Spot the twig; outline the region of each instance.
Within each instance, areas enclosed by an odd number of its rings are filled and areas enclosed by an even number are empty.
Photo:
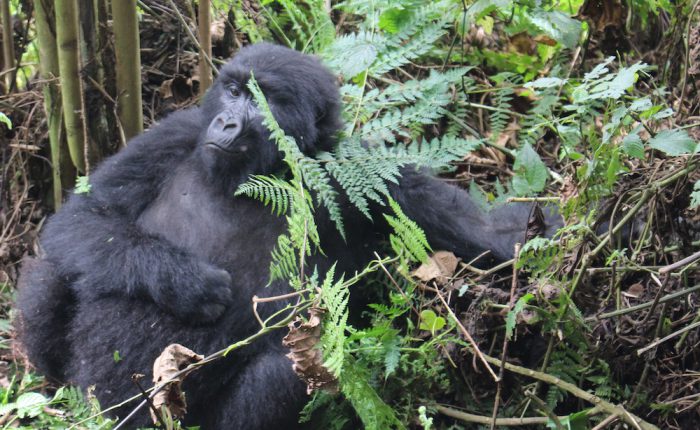
[[[593,428],[592,430],[602,430],[611,424],[619,419],[619,417],[615,415],[610,415]]]
[[[509,203],[514,202],[545,202],[543,203],[550,202],[558,202],[562,199],[559,197],[510,197],[505,200]]]
[[[497,387],[492,414],[491,430],[495,430],[496,426],[497,413],[499,406],[503,379],[505,370],[503,365],[501,364],[497,381]],[[509,311],[512,311],[515,303],[515,293],[517,289],[518,281],[518,269],[517,265],[513,265],[512,278],[509,302]],[[509,342],[507,331],[504,335],[502,348],[501,361],[504,364],[507,360],[507,353]],[[521,243],[516,243],[514,246],[514,255],[516,259],[520,253]]]
[[[648,308],[653,305],[654,301],[647,302],[624,309],[620,309],[598,315],[585,318],[584,322],[590,322],[598,320],[610,318],[634,312]],[[672,301],[684,296],[700,290],[700,283],[690,288],[670,294],[658,300],[659,304]]]
[[[665,274],[669,272],[673,271],[679,268],[689,265],[698,260],[700,260],[700,251],[699,251],[679,261],[666,266],[659,269],[659,274]]]
[[[659,430],[658,427],[646,421],[639,417],[628,412],[620,405],[616,405],[606,401],[597,396],[586,391],[571,383],[566,382],[557,377],[527,368],[509,363],[502,363],[499,359],[487,355],[483,355],[484,359],[490,363],[498,366],[503,365],[508,370],[514,373],[533,378],[538,380],[555,386],[569,393],[598,407],[609,414],[618,416],[628,424],[643,430]]]
[[[461,322],[454,313],[439,291],[440,290],[436,290],[436,294],[443,304],[449,314],[455,322],[464,336],[471,345],[474,350],[475,355],[480,359],[494,380],[494,381],[498,382],[498,377],[488,363],[483,354],[480,350],[477,344]]]
[[[392,284],[411,307],[416,316],[420,317],[420,313],[406,294],[400,287],[388,270],[386,269],[385,265],[381,263],[381,259],[377,253],[378,252],[374,252],[374,254],[377,258],[380,267],[384,272],[387,276]]]
[[[213,63],[211,58],[203,51],[199,42],[196,36],[192,32],[184,17],[183,17],[173,0],[168,0],[171,7],[175,13],[180,23],[184,28],[189,37],[196,48],[204,58],[209,65],[214,76],[216,77],[218,74],[218,70]]]
[[[557,430],[564,430],[564,426],[563,426],[561,421],[546,404],[546,403],[539,398],[535,393],[530,391],[526,391],[526,396],[536,404],[539,408],[554,424]]]
[[[483,416],[460,411],[453,408],[441,405],[437,405],[433,407],[440,413],[447,416],[466,422],[488,425],[491,423],[491,417]],[[537,425],[545,425],[550,422],[550,418],[544,417],[524,417],[520,418],[499,418],[495,421],[497,426],[514,426]],[[595,407],[585,412],[587,416],[591,416],[600,412],[600,408]],[[569,417],[559,417],[560,420],[564,420]]]
[[[643,348],[638,349],[637,352],[638,355],[642,355],[645,352],[677,336],[700,326],[700,320],[690,324],[664,337],[653,342],[647,346]]]

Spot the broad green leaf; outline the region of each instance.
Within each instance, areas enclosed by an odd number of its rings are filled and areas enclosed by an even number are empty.
[[[43,407],[48,404],[49,400],[39,393],[33,392],[21,394],[16,402],[17,414],[20,418],[32,418],[40,415],[43,410]]]
[[[443,328],[446,324],[445,319],[439,316],[437,316],[435,312],[431,310],[423,310],[420,315],[421,321],[419,328],[423,330],[427,330],[434,334],[437,331]]]
[[[640,137],[636,134],[628,134],[622,141],[622,149],[624,153],[632,157],[640,159],[644,159],[644,148],[643,143]]]
[[[512,181],[515,192],[521,196],[534,194],[543,190],[545,186],[548,175],[547,168],[530,144],[526,144],[520,150],[517,155],[513,168],[515,175]]]
[[[546,34],[560,43],[568,49],[574,48],[578,42],[581,31],[581,22],[572,18],[560,11],[556,11],[546,12],[542,11],[534,14],[530,17],[531,22]]]
[[[663,152],[671,156],[676,156],[695,153],[698,149],[698,146],[694,139],[691,138],[685,130],[663,130],[648,141],[648,145],[653,148]]]

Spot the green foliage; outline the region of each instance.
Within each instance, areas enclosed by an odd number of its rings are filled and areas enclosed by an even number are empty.
[[[75,194],[88,194],[91,190],[91,185],[89,182],[89,177],[87,176],[78,176],[76,179],[76,183],[74,191]]]
[[[291,47],[301,51],[306,51],[310,49],[314,52],[318,52],[334,41],[335,33],[335,27],[325,7],[324,0],[306,0],[302,1],[282,0],[262,0],[261,4],[265,13],[271,24],[271,29]],[[270,6],[279,6],[274,9]]]
[[[341,376],[344,360],[345,329],[348,317],[348,310],[347,306],[349,297],[349,293],[348,288],[345,284],[342,276],[337,282],[334,282],[335,265],[327,272],[325,280],[321,288],[321,302],[328,315],[323,320],[323,336],[321,342],[323,348],[325,360],[324,365],[329,371],[337,377]]]
[[[405,429],[405,426],[397,418],[394,412],[379,396],[374,388],[367,382],[368,378],[368,371],[360,366],[357,362],[350,361],[344,369],[341,379],[341,391],[352,404],[357,414],[361,420],[366,430],[374,430]]]
[[[691,208],[695,208],[700,207],[700,180],[696,182],[695,182],[694,186],[693,191],[691,194],[691,201],[690,206]]]
[[[675,130],[663,130],[653,137],[647,142],[650,147],[663,152],[671,156],[683,155],[696,153],[700,149],[696,141],[690,137],[686,131],[677,129]]]
[[[395,216],[385,215],[385,218],[395,232],[390,235],[390,243],[392,248],[396,254],[405,256],[409,261],[416,262],[425,262],[428,258],[428,254],[431,250],[424,233],[416,223],[408,218],[403,212],[398,204],[391,198],[389,202]]]
[[[512,309],[508,313],[506,317],[506,324],[505,331],[507,339],[513,339],[514,332],[516,325],[517,319],[517,315],[523,311],[530,300],[534,299],[534,294],[528,293],[518,299]]]
[[[8,129],[12,129],[12,123],[9,117],[5,114],[1,112],[0,113],[0,123],[2,123],[6,125]]]
[[[518,152],[513,166],[514,174],[512,185],[517,194],[522,196],[534,194],[543,190],[545,186],[548,175],[546,166],[542,161],[537,153],[529,144],[525,144]]]
[[[237,194],[245,193],[271,203],[279,212],[282,207],[290,209],[287,217],[288,231],[280,236],[276,247],[273,251],[270,272],[270,281],[285,279],[292,281],[291,285],[297,288],[303,287],[292,280],[299,279],[301,261],[312,254],[313,248],[318,249],[320,244],[318,232],[314,219],[311,198],[304,186],[316,191],[321,198],[327,198],[329,188],[335,197],[335,191],[329,186],[327,177],[319,177],[314,170],[306,169],[302,162],[305,157],[301,152],[293,138],[286,135],[274,118],[267,102],[254,77],[252,75],[248,85],[263,117],[263,124],[270,130],[272,138],[284,155],[284,161],[290,169],[292,179],[282,187],[278,197],[269,188],[265,189],[261,184],[269,185],[277,183],[275,178],[263,179],[259,176],[254,178],[252,183],[247,182],[239,187]],[[328,206],[332,219],[334,209],[336,218],[340,218],[340,211],[334,199],[335,206]]]
[[[242,184],[235,192],[235,196],[245,195],[260,201],[266,205],[270,205],[272,212],[279,216],[287,213],[289,208],[292,204],[295,194],[298,190],[293,189],[292,185],[288,182],[272,176],[252,175],[246,183]]]
[[[432,309],[428,309],[421,311],[419,329],[424,330],[430,331],[434,337],[435,333],[445,327],[447,321],[442,317],[438,316]]]

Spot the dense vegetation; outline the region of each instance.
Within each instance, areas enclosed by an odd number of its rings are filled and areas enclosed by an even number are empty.
[[[695,428],[700,422],[698,385],[700,218],[700,175],[697,170],[700,60],[697,2],[683,1],[491,1],[349,0],[340,2],[271,0],[213,1],[213,63],[220,62],[242,44],[267,40],[319,55],[340,78],[346,128],[336,151],[312,159],[303,156],[275,122],[255,84],[250,84],[291,172],[290,181],[272,177],[254,177],[237,192],[259,199],[289,220],[289,232],[279,238],[270,277],[288,280],[300,297],[298,306],[263,324],[262,330],[285,329],[291,314],[317,305],[325,310],[320,338],[326,379],[301,416],[317,428],[480,428],[524,425],[533,428]],[[57,388],[33,373],[12,341],[11,303],[20,257],[34,253],[36,232],[56,199],[47,138],[53,121],[46,121],[38,71],[37,25],[32,1],[11,1],[17,69],[5,73],[0,107],[3,135],[10,144],[2,146],[0,271],[3,299],[3,363],[0,382],[0,423],[8,427],[111,428],[115,424],[99,415],[99,406],[70,387]],[[511,261],[490,268],[487,255],[477,261],[459,262],[450,254],[433,252],[420,231],[393,201],[385,201],[386,182],[396,180],[401,165],[421,164],[464,186],[485,209],[514,200],[558,207],[567,223],[553,238],[540,237],[535,209],[529,234]],[[183,1],[139,1],[144,119],[149,123],[175,108],[196,102],[199,85],[195,6]],[[395,233],[385,252],[359,274],[304,276],[305,255],[321,251],[311,212],[323,206],[343,231],[332,180],[339,182],[353,204],[366,213],[370,202],[390,204]],[[90,138],[81,159],[63,170],[80,172],[78,192],[89,192],[89,166],[116,149],[124,134],[116,118],[116,93],[107,64],[97,75],[105,85],[98,88],[87,65],[83,76],[84,97],[97,97],[101,103],[83,103],[86,118],[102,118],[82,128]],[[371,298],[363,312],[348,312],[348,300],[355,294]],[[118,47],[106,37],[100,56]],[[230,348],[246,347],[243,340]]]

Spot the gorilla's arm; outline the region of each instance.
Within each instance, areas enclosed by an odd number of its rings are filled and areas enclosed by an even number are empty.
[[[399,185],[391,187],[391,195],[400,205],[405,214],[419,225],[425,232],[432,247],[437,250],[449,250],[468,261],[486,251],[491,251],[492,257],[502,261],[513,257],[515,242],[524,243],[531,206],[526,204],[511,204],[496,208],[488,212],[483,212],[464,190],[444,182],[412,167],[403,169]],[[547,217],[547,234],[561,224],[555,215]]]
[[[118,294],[150,298],[179,317],[205,320],[217,317],[230,299],[230,276],[224,271],[198,260],[161,238],[143,231],[135,223],[140,214],[157,197],[162,183],[169,175],[194,149],[200,131],[203,127],[198,108],[172,114],[146,132],[133,139],[124,150],[104,162],[90,177],[91,189],[90,193],[73,195],[63,209],[50,220],[44,232],[42,244],[47,254],[56,264],[60,274],[77,278],[74,287],[79,297],[88,297]]]

